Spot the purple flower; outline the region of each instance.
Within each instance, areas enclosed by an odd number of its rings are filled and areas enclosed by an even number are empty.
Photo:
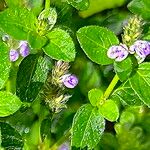
[[[108,49],[107,54],[108,57],[112,59],[116,59],[114,60],[119,62],[125,59],[128,55],[129,54],[127,46],[125,44],[121,44],[118,46],[112,46]]]
[[[138,55],[142,57],[142,56],[146,56],[150,54],[150,43],[147,41],[137,40],[139,41],[137,41],[130,47],[130,51],[131,51],[138,54]]]
[[[9,54],[10,60],[10,61],[14,62],[19,58],[19,54],[17,50],[13,49],[11,49]]]
[[[67,74],[62,76],[62,81],[64,85],[68,88],[74,88],[78,83],[78,79],[75,75]]]
[[[69,150],[69,143],[67,142],[63,143],[58,149],[59,150]]]
[[[132,46],[131,45],[129,49],[131,54],[132,51],[132,54],[135,53],[135,57],[137,58],[139,63],[143,62],[147,55],[148,56],[150,53],[150,42],[141,40],[137,40]]]
[[[19,45],[20,53],[22,57],[25,57],[29,55],[29,46],[27,42],[28,41],[21,41]]]

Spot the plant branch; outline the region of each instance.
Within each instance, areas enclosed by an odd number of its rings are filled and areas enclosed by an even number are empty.
[[[106,90],[104,94],[104,98],[103,96],[104,100],[108,99],[108,98],[112,92],[114,88],[118,82],[119,81],[119,77],[116,75],[118,74],[116,74],[111,82]]]
[[[50,0],[45,0],[45,10],[49,10],[50,6]]]

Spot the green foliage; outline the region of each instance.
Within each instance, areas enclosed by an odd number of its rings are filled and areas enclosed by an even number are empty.
[[[117,38],[113,32],[108,30],[108,29],[102,27],[94,26],[90,26],[81,28],[77,31],[77,36],[80,44],[81,46],[81,47],[85,53],[92,61],[97,63],[100,64],[105,65],[113,63],[112,59],[108,58],[107,53],[108,48],[113,45],[117,45],[119,42]]]
[[[20,100],[17,96],[5,91],[0,91],[0,117],[3,117],[8,116],[14,113],[20,108],[21,104],[22,104]]]
[[[87,146],[90,149],[94,148],[98,143],[100,140],[101,136],[104,131],[105,127],[105,121],[101,115],[99,113],[97,109],[97,108],[92,107],[92,105],[88,104],[81,106],[74,117],[72,128],[72,146],[74,146],[78,147],[83,148]]]
[[[67,0],[67,2],[77,9],[80,10],[84,10],[88,8],[89,6],[89,0],[79,0],[81,1],[73,0]]]
[[[146,0],[135,0],[131,1],[128,5],[128,8],[131,12],[141,16],[146,19],[150,20],[150,1]]]
[[[120,81],[124,81],[128,79],[131,74],[133,67],[133,63],[131,57],[128,57],[128,58],[120,62],[114,62],[114,69],[120,80]]]
[[[27,38],[28,32],[30,31],[34,31],[36,30],[35,25],[36,21],[37,22],[36,18],[31,11],[27,10],[26,8],[16,7],[14,8],[9,8],[0,13],[0,21],[1,19],[0,25],[0,29],[1,27],[4,31],[5,32],[10,35],[17,39],[22,40],[28,39]]]
[[[17,94],[19,98],[20,96],[21,101],[32,102],[37,96],[43,84],[44,80],[46,80],[46,77],[48,72],[48,68],[45,61],[38,57],[40,56],[36,54],[37,55],[30,55],[24,59],[21,63],[19,67],[19,70],[17,76]],[[44,63],[42,65],[41,61],[42,62]],[[39,58],[40,62],[38,61]],[[41,63],[40,66],[39,63]],[[37,71],[36,69],[37,67]]]
[[[9,73],[11,64],[9,60],[8,55],[9,51],[8,53],[8,47],[2,43],[0,43],[0,57],[1,55],[0,64],[0,90],[4,85],[9,76]]]
[[[113,95],[114,99],[117,98],[124,103],[130,105],[142,105],[144,103],[148,106],[150,106],[150,102],[149,97],[150,91],[146,89],[149,89],[149,85],[150,85],[149,81],[149,77],[150,63],[142,63],[144,64],[140,64],[138,69],[135,74],[122,84],[121,87],[120,87],[114,91]]]
[[[62,60],[68,62],[73,61],[75,57],[75,47],[71,37],[70,36],[67,32],[61,29],[57,28],[55,28],[55,29],[51,31],[51,32],[47,34],[48,39],[49,37],[50,43],[43,48],[44,52],[49,56],[54,59],[58,60]]]
[[[99,89],[93,89],[88,92],[88,97],[90,101],[90,102],[93,106],[97,106],[100,101],[101,97],[103,96],[103,92]]]
[[[3,122],[0,122],[0,125],[1,137],[0,137],[2,141],[1,146],[7,150],[10,150],[15,149],[20,150],[22,149],[24,144],[23,141],[22,137],[21,136],[18,132],[18,131],[13,128],[8,124]]]
[[[105,103],[99,106],[99,111],[102,116],[106,119],[112,122],[114,121],[118,121],[117,120],[119,117],[119,109],[116,103],[112,100],[107,100],[104,102]]]
[[[18,0],[14,1],[10,0],[1,0],[0,5],[0,104],[0,149],[23,149],[27,150],[48,149],[61,149],[65,144],[65,148],[78,149],[110,150],[114,149],[125,150],[147,150],[150,146],[150,132],[149,128],[150,124],[149,117],[150,119],[150,102],[149,98],[150,92],[150,58],[147,56],[144,63],[138,64],[136,58],[129,54],[127,58],[121,62],[115,62],[107,56],[108,49],[112,46],[117,45],[121,43],[126,44],[128,48],[137,40],[145,39],[149,41],[149,24],[146,20],[150,19],[150,2],[145,0],[132,0],[128,6],[131,12],[142,16],[144,20],[137,16],[128,20],[128,24],[126,25],[127,18],[130,18],[131,14],[126,8],[126,3],[122,8],[112,9],[113,8],[122,6],[125,0],[108,0],[104,1],[100,0],[38,0]],[[79,85],[74,89],[70,89],[66,88],[64,82],[68,77],[66,74],[74,74],[78,77]],[[25,59],[22,55],[21,47],[18,47],[20,40],[26,40],[30,48],[30,53]],[[19,59],[15,62],[10,62],[9,57],[9,49],[17,50],[19,54]],[[115,48],[113,52],[119,53],[120,57],[123,56]],[[69,84],[73,84],[74,80],[70,79]],[[63,109],[58,110],[59,106],[64,106]],[[119,41],[115,34],[119,37],[123,41]],[[105,129],[105,119],[108,120]],[[66,64],[62,61],[71,62]],[[71,144],[69,138],[71,133]],[[106,12],[97,13],[104,10]],[[143,46],[138,48],[143,50]],[[75,46],[77,50],[77,56],[75,50]],[[91,104],[86,104],[90,101]]]

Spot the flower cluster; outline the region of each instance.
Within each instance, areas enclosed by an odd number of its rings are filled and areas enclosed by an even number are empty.
[[[9,35],[5,34],[2,36],[2,41],[7,43],[8,47],[10,47],[9,56],[10,61],[13,62],[17,61],[20,55],[24,58],[25,57],[29,55],[30,51],[29,46],[27,41],[19,41],[19,42],[16,40],[12,39]]]
[[[18,60],[20,54],[23,58],[29,55],[29,46],[27,42],[28,41],[20,41],[19,46],[17,49],[11,49],[9,54],[10,60],[10,61],[15,62],[17,60]]]
[[[78,78],[74,75],[69,73],[69,69],[70,67],[68,63],[67,62],[57,61],[49,75],[48,75],[46,83],[44,85],[41,95],[44,96],[43,99],[45,102],[53,112],[57,113],[61,111],[63,109],[67,107],[66,104],[66,103],[72,95],[66,93],[66,87],[69,88],[74,88],[78,83]]]
[[[150,42],[142,40],[137,40],[137,41],[132,44],[134,45],[132,45],[128,48],[125,44],[121,44],[118,46],[112,46],[108,49],[107,54],[108,57],[112,59],[116,59],[114,60],[119,62],[125,59],[127,59],[125,58],[129,55],[127,54],[134,54],[138,61],[138,63],[139,63],[143,62],[146,57],[150,54]]]

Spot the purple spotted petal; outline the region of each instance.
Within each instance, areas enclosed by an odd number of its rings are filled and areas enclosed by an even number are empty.
[[[25,57],[29,55],[29,47],[27,41],[21,41],[19,45],[20,53],[22,57]]]
[[[108,49],[107,54],[107,56],[112,59],[115,59],[117,56],[116,50],[118,50],[118,46],[112,46]]]
[[[10,61],[15,62],[17,59],[18,61],[19,55],[19,54],[17,50],[11,49],[9,55]]]
[[[119,53],[118,54],[118,55],[116,59],[114,60],[120,62],[124,60],[128,55],[128,51],[124,50],[123,50]]]
[[[121,44],[118,46],[113,46],[108,49],[107,56],[112,59],[115,59],[115,61],[121,61],[125,59],[128,55],[129,51],[128,53],[128,49],[126,45],[125,44]]]
[[[69,75],[64,75],[62,78],[63,84],[68,88],[74,88],[78,83],[78,78],[74,75],[73,75],[67,74]]]
[[[150,54],[150,45],[148,41],[145,41],[139,40],[135,42],[133,46],[137,55],[139,55],[141,57],[145,57]]]

